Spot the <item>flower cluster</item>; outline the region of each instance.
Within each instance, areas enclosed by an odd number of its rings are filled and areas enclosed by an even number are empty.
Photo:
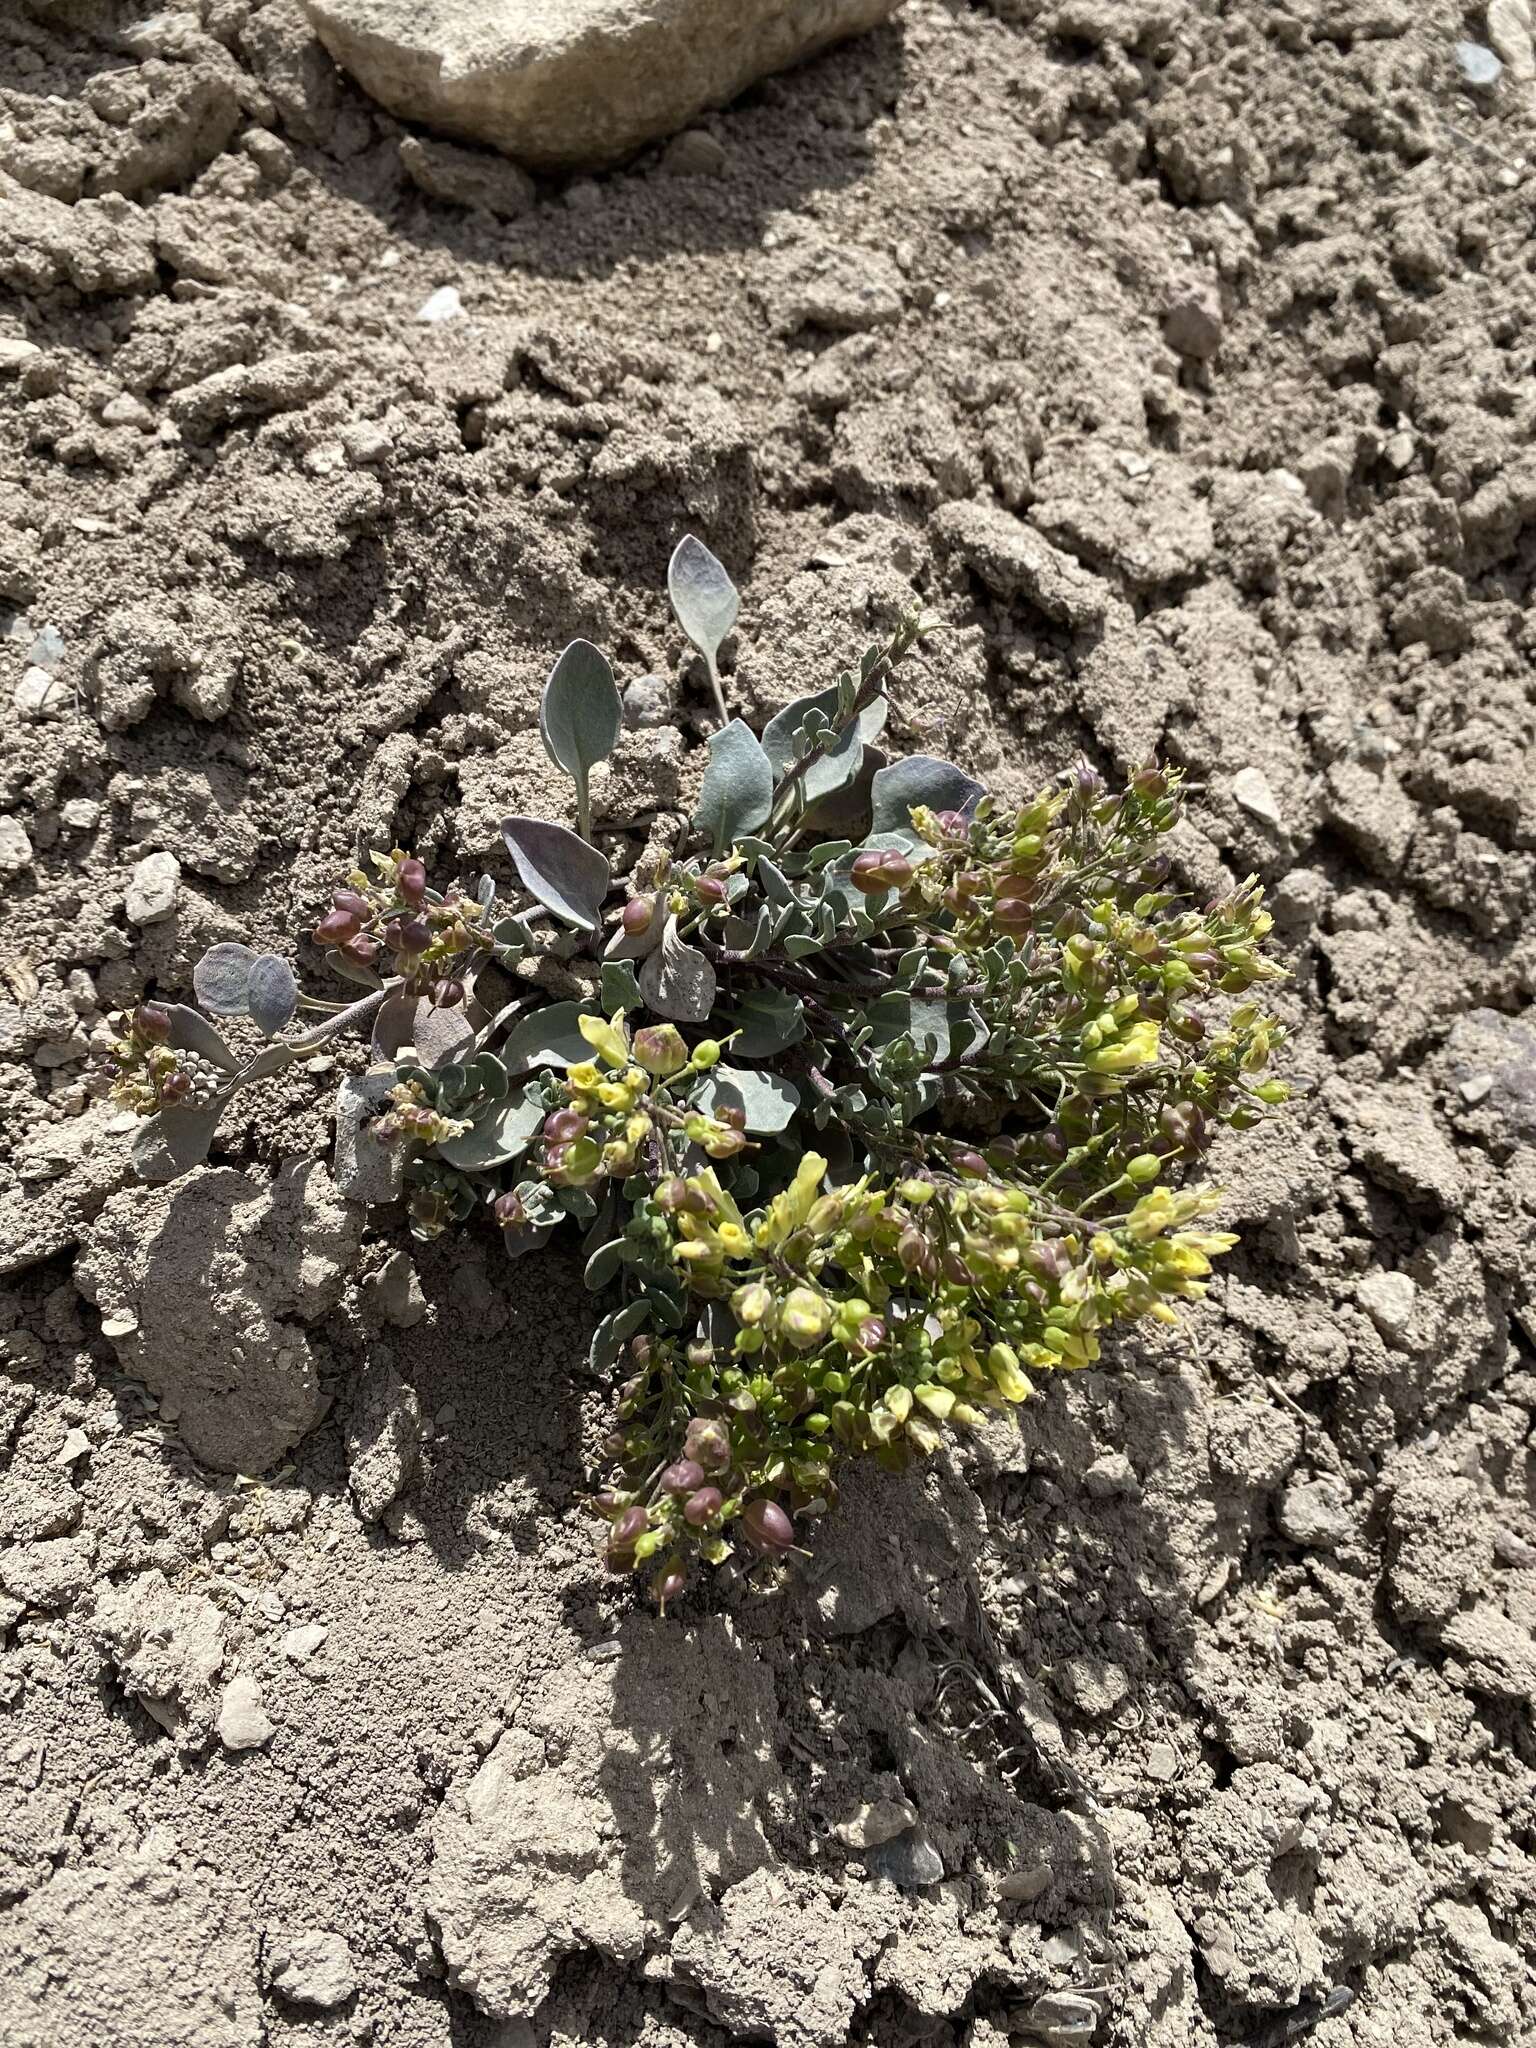
[[[465,1002],[465,967],[492,946],[485,906],[452,888],[443,895],[429,889],[426,866],[417,858],[397,849],[389,854],[373,854],[375,877],[357,868],[334,893],[331,906],[310,934],[316,946],[329,954],[340,970],[370,981],[381,971],[400,977],[406,987],[444,1009]]]
[[[197,1109],[210,1105],[228,1078],[206,1055],[169,1044],[172,1020],[164,1006],[146,1002],[130,1013],[114,1013],[108,1023],[113,1035],[107,1047],[99,1084],[116,1104],[142,1117],[170,1108]]]

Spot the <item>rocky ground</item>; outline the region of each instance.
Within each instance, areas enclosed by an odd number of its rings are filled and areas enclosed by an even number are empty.
[[[14,708],[1,745],[0,1436],[0,2033],[11,2047],[725,2048],[725,2043],[1384,2048],[1536,2040],[1536,689],[1533,87],[1510,0],[1493,26],[1443,0],[929,0],[609,175],[545,181],[404,132],[336,73],[288,0],[206,0],[186,13],[19,0],[0,26],[0,681]],[[723,555],[746,594],[729,693],[753,715],[798,694],[919,594],[949,622],[899,699],[903,732],[1017,794],[1083,749],[1110,770],[1161,749],[1201,785],[1179,855],[1192,888],[1257,869],[1273,886],[1288,955],[1298,1114],[1222,1161],[1245,1248],[1188,1329],[1053,1387],[1008,1431],[902,1482],[860,1481],[782,1590],[728,1589],[662,1624],[598,1574],[576,1498],[606,1400],[577,1370],[589,1319],[574,1266],[469,1241],[406,1256],[397,1215],[340,1201],[327,1169],[329,1079],[299,1074],[228,1126],[210,1170],[171,1192],[132,1185],[121,1131],[84,1085],[104,1013],[148,988],[179,994],[210,940],[298,944],[357,842],[413,844],[444,872],[492,866],[501,812],[556,810],[534,723],[551,654],[578,632],[612,650],[639,720],[595,793],[620,854],[695,786],[706,710],[662,597],[667,553],[688,528]],[[1493,37],[1503,75],[1468,83],[1455,49]]]

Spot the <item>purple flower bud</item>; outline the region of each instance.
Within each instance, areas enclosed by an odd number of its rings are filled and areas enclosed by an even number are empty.
[[[853,860],[850,877],[854,887],[862,893],[869,895],[882,894],[894,886],[887,874],[882,853],[871,850],[859,853]]]
[[[697,880],[694,885],[694,891],[697,898],[707,905],[716,906],[725,902],[728,894],[725,881],[718,876],[706,875]]]
[[[493,1205],[493,1213],[503,1229],[518,1226],[526,1220],[526,1209],[522,1199],[515,1191],[502,1194]]]
[[[132,1022],[135,1035],[145,1043],[154,1044],[164,1043],[168,1039],[171,1023],[169,1012],[161,1005],[145,1002],[135,1011]]]
[[[758,1498],[745,1507],[740,1518],[743,1534],[751,1547],[763,1554],[778,1555],[794,1547],[794,1527],[788,1515],[773,1501]]]
[[[638,1505],[625,1510],[612,1525],[610,1535],[610,1546],[615,1549],[627,1549],[632,1547],[648,1526],[648,1515],[644,1508]]]
[[[419,904],[424,898],[427,885],[427,875],[423,862],[411,856],[401,863],[397,877],[397,885],[400,895],[411,905]]]
[[[546,1138],[554,1143],[570,1143],[584,1134],[588,1128],[588,1118],[570,1107],[550,1113],[543,1126]]]
[[[712,1486],[702,1486],[693,1493],[683,1506],[683,1517],[690,1526],[697,1528],[705,1526],[719,1513],[724,1498],[719,1488]]]
[[[432,932],[427,923],[419,918],[413,918],[390,928],[395,933],[391,943],[401,952],[412,954],[423,952],[431,944]]]
[[[687,1576],[680,1568],[673,1566],[660,1573],[652,1582],[652,1591],[663,1611],[669,1602],[681,1598],[687,1587]]]
[[[663,1491],[677,1495],[690,1494],[703,1485],[706,1476],[703,1467],[694,1459],[685,1457],[668,1466],[661,1476],[660,1483]]]
[[[694,1418],[688,1423],[685,1435],[685,1457],[697,1462],[706,1472],[724,1469],[728,1465],[730,1457],[730,1442],[728,1429],[722,1421],[712,1418]]]
[[[178,1069],[166,1075],[159,1085],[159,1097],[163,1103],[173,1105],[184,1100],[190,1094],[192,1087],[191,1076]]]
[[[971,1177],[986,1177],[988,1170],[986,1163],[981,1154],[971,1149],[966,1149],[953,1154],[953,1162],[958,1172]]]
[[[877,1315],[869,1315],[860,1320],[857,1333],[860,1347],[871,1352],[877,1349],[885,1342],[887,1334],[887,1326],[884,1319]]]
[[[622,929],[631,937],[641,936],[650,928],[655,912],[650,898],[632,897],[625,905],[621,918]]]
[[[312,934],[314,942],[320,947],[334,947],[343,945],[358,936],[360,927],[358,918],[350,912],[339,910],[332,910],[317,923]]]
[[[368,934],[360,934],[347,942],[339,949],[347,958],[364,967],[371,967],[378,960],[380,949],[378,942]]]
[[[342,889],[335,892],[333,899],[334,909],[365,922],[371,914],[371,908],[368,902],[358,891],[351,889]]]
[[[437,980],[431,985],[430,998],[434,1006],[441,1008],[453,1008],[463,1003],[466,992],[464,982],[452,977]]]
[[[955,810],[948,810],[935,815],[935,825],[947,839],[968,836],[969,824],[963,813]]]

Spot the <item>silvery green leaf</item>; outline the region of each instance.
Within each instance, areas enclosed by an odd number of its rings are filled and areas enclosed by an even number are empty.
[[[564,826],[523,816],[503,821],[503,837],[523,884],[549,911],[577,928],[592,931],[599,929],[601,911],[611,878],[608,862],[602,854]]]
[[[922,805],[936,812],[968,810],[985,794],[983,787],[950,763],[924,755],[914,755],[897,760],[874,775],[872,786],[872,834],[892,832],[904,833],[912,840],[911,811]]]
[[[482,874],[476,888],[475,899],[483,909],[488,909],[493,902],[496,894],[496,884],[493,876]]]
[[[707,662],[714,664],[721,643],[736,624],[739,608],[739,596],[722,564],[698,538],[688,534],[679,543],[668,566],[669,599],[684,634]]]
[[[590,1006],[574,1001],[565,1001],[547,1005],[525,1017],[516,1025],[500,1048],[500,1057],[509,1072],[515,1073],[539,1066],[567,1067],[589,1060],[592,1051],[579,1031],[578,1019]]]
[[[541,1128],[546,1113],[542,1104],[527,1095],[485,1103],[472,1117],[469,1130],[435,1147],[438,1156],[462,1171],[482,1171],[501,1166],[521,1156]]]
[[[617,1011],[626,1013],[641,1006],[643,999],[633,963],[628,959],[606,960],[601,969],[600,986],[600,999],[603,1015],[610,1017]]]
[[[222,1103],[205,1107],[164,1110],[137,1127],[131,1149],[135,1170],[143,1180],[160,1186],[205,1163],[223,1107]]]
[[[592,767],[606,758],[616,746],[622,723],[622,707],[611,667],[601,650],[579,638],[568,645],[554,665],[540,700],[540,729],[545,748],[554,764],[582,783]]]
[[[198,1053],[230,1074],[238,1071],[239,1064],[218,1032],[199,1011],[190,1006],[171,1004],[164,1006],[171,1022],[167,1041],[173,1048]]]
[[[253,1021],[264,1034],[270,1037],[283,1030],[293,1017],[298,1003],[298,987],[291,965],[280,956],[269,953],[256,956],[250,964],[246,1006]]]
[[[887,764],[888,756],[881,748],[866,743],[856,772],[843,786],[810,805],[799,820],[801,828],[824,838],[832,836],[860,839],[871,829],[873,776]]]
[[[626,1240],[621,1237],[610,1240],[594,1251],[587,1261],[584,1270],[584,1284],[590,1291],[599,1292],[615,1279],[624,1261]]]
[[[589,1354],[589,1368],[595,1374],[607,1373],[616,1364],[624,1344],[639,1331],[651,1315],[651,1300],[641,1297],[614,1311],[602,1319],[594,1333]]]
[[[798,998],[780,990],[763,988],[741,998],[734,1011],[720,1020],[723,1026],[739,1033],[731,1049],[742,1058],[766,1058],[797,1042],[805,1036],[806,1027],[803,1006]]]
[[[720,1063],[709,1072],[694,1102],[705,1114],[715,1114],[721,1107],[737,1107],[745,1112],[745,1130],[755,1135],[773,1134],[787,1129],[800,1103],[799,1091],[790,1081],[769,1072],[740,1069]]]
[[[853,853],[855,849],[851,840],[841,839],[822,844],[809,852],[806,857],[806,868],[811,871],[820,870]]]
[[[774,860],[763,855],[756,862],[755,871],[769,903],[778,906],[795,903],[797,899],[787,879]]]
[[[682,939],[675,916],[670,916],[667,923],[661,946],[648,957],[640,971],[640,985],[647,1005],[656,1015],[678,1023],[702,1023],[708,1019],[715,1001],[717,985],[714,969],[705,955]]]
[[[888,700],[881,693],[839,734],[835,742],[798,779],[801,806],[808,806],[837,792],[859,775],[864,745],[878,736],[885,726],[889,710]],[[761,740],[777,785],[808,748],[795,744],[810,723],[812,735],[825,729],[838,713],[838,688],[834,687],[796,700],[769,721]]]
[[[521,917],[513,916],[499,920],[492,929],[492,937],[497,948],[517,955],[531,949],[535,943],[534,934]]]
[[[342,950],[334,949],[327,953],[326,962],[328,968],[342,978],[376,992],[383,985],[378,975],[373,969],[350,959]]]
[[[949,1004],[943,999],[916,998],[903,994],[892,993],[879,998],[869,1006],[867,1016],[874,1029],[874,1043],[878,1046],[890,1045],[902,1037],[908,1037],[928,1062],[941,1062],[949,1058],[951,1043]]]
[[[710,756],[693,822],[696,829],[711,836],[715,852],[723,852],[740,834],[752,832],[767,820],[772,803],[773,775],[762,745],[744,722],[737,717],[712,734],[709,741]]]
[[[197,1001],[205,1011],[218,1016],[242,1016],[247,1013],[250,972],[257,956],[253,948],[240,942],[225,942],[209,947],[193,969],[193,986]]]
[[[371,1043],[372,1056],[376,1060],[393,1060],[408,1046],[412,1044],[418,999],[399,987],[387,997],[375,1015]]]
[[[467,1080],[472,1090],[492,1100],[499,1100],[508,1094],[509,1078],[505,1064],[493,1054],[481,1051],[468,1063]]]

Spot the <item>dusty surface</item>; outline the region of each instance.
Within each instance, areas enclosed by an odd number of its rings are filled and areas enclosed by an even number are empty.
[[[1320,2048],[1529,2041],[1536,2030],[1536,1449],[1536,654],[1531,85],[1464,85],[1452,49],[1483,24],[1438,0],[1303,0],[1233,9],[1177,0],[932,0],[606,178],[541,186],[413,144],[339,79],[286,1],[217,0],[143,25],[36,0],[0,29],[0,594],[24,614],[3,644],[3,933],[0,1480],[0,2033],[12,2048],[379,2042],[393,2048],[722,2048],[726,2041],[1213,2048],[1311,2039]],[[550,653],[578,632],[605,643],[648,709],[597,794],[625,851],[696,777],[703,704],[660,596],[668,550],[691,526],[738,572],[746,594],[731,693],[760,712],[821,676],[916,589],[953,622],[902,699],[903,730],[1015,792],[1083,746],[1109,767],[1161,745],[1204,785],[1180,852],[1194,887],[1257,868],[1279,886],[1303,1104],[1288,1133],[1230,1153],[1231,1206],[1248,1244],[1188,1334],[1049,1389],[1021,1428],[902,1484],[857,1482],[807,1570],[772,1598],[728,1588],[663,1626],[598,1575],[574,1494],[603,1423],[575,1267],[553,1256],[509,1270],[473,1241],[399,1265],[395,1214],[348,1215],[320,1167],[334,1077],[295,1076],[230,1127],[208,1173],[170,1193],[127,1194],[123,1142],[82,1088],[100,1013],[147,987],[179,993],[212,939],[292,949],[358,834],[472,872],[506,807],[552,808],[533,712]],[[459,317],[417,318],[447,287]]]

